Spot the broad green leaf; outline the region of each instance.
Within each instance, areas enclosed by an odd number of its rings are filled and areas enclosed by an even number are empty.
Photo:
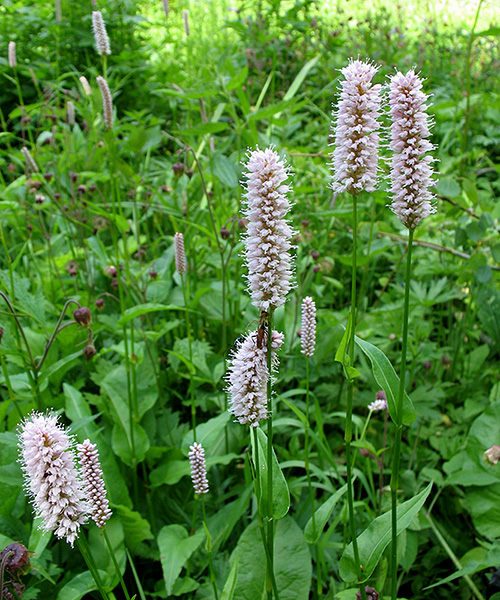
[[[204,532],[200,530],[192,536],[188,536],[187,530],[180,525],[174,524],[165,526],[160,530],[157,540],[160,552],[160,558],[167,595],[171,594],[175,582],[180,574],[182,569],[186,562],[201,543],[205,536]]]
[[[315,510],[315,525],[316,531],[314,536],[312,518],[312,516],[309,520],[306,525],[304,532],[306,541],[311,544],[315,544],[318,540],[324,529],[324,528],[338,501],[347,491],[347,483],[338,490],[323,504]]]
[[[141,542],[153,538],[149,522],[141,516],[139,512],[131,510],[131,509],[123,505],[118,505],[113,507],[113,509],[120,519],[123,529],[127,546],[128,546],[132,552],[136,546]]]
[[[400,381],[389,360],[382,351],[375,346],[366,341],[361,339],[356,336],[355,341],[361,349],[370,360],[372,365],[373,374],[379,386],[385,391],[387,400],[389,413],[394,423],[397,423],[397,399],[399,392],[399,385]],[[416,415],[412,402],[405,391],[403,396],[402,419],[402,423],[406,425],[413,423]]]
[[[123,315],[119,320],[116,327],[120,327],[137,317],[147,313],[161,311],[180,310],[184,310],[183,308],[175,305],[167,305],[155,303],[145,303],[133,307],[126,310]]]
[[[96,584],[90,572],[91,571],[85,571],[77,575],[67,583],[64,586],[59,592],[57,596],[57,600],[81,600],[86,595],[93,591],[98,589]]]
[[[249,485],[244,492],[239,495],[236,500],[225,505],[208,519],[208,528],[210,532],[212,540],[212,551],[215,553],[218,547],[227,540],[236,524],[247,510],[253,490],[253,486]]]
[[[71,367],[70,363],[73,361],[85,361],[82,350],[80,350],[72,354],[65,356],[47,368],[42,370],[42,372],[39,378],[39,382],[40,384],[64,367],[70,368]]]
[[[227,410],[203,423],[196,426],[196,434],[197,442],[203,445],[207,453],[207,457],[216,455],[220,452],[225,452],[225,441],[224,430],[231,416]],[[193,430],[189,430],[183,438],[181,446],[183,453],[187,456],[190,447],[194,442]]]
[[[474,525],[478,532],[486,538],[491,539],[500,537],[500,504],[498,500],[500,489],[500,483],[496,483],[492,485],[477,487],[468,487],[466,493],[469,509]]]
[[[142,426],[137,423],[133,422],[132,429],[132,433],[130,432],[129,423],[125,421],[113,424],[111,443],[113,450],[127,466],[133,467],[144,460],[146,453],[150,446],[149,438]]]
[[[391,510],[374,519],[370,525],[357,537],[360,561],[363,568],[363,577],[366,581],[375,569],[385,549],[391,540]],[[432,481],[422,492],[397,507],[397,531],[398,535],[408,527],[423,505],[433,486]],[[345,582],[356,581],[358,567],[355,562],[352,541],[344,551],[339,563],[340,575]]]
[[[311,583],[312,569],[310,551],[300,528],[292,518],[288,516],[277,522],[275,537],[275,574],[280,600],[308,600]],[[263,600],[267,598],[266,589],[266,561],[261,536],[257,522],[253,521],[242,534],[231,559],[238,562],[237,580],[233,595],[233,600]]]
[[[102,435],[100,430],[96,424],[92,421],[92,413],[88,403],[79,391],[67,383],[63,383],[63,388],[66,399],[66,415],[75,425],[80,423],[84,424],[81,428],[81,442],[85,438],[89,438],[92,442],[97,443],[103,476],[110,499],[113,504],[132,505],[127,486],[123,478],[112,450]]]
[[[238,171],[236,166],[230,159],[223,155],[219,154],[215,154],[213,161],[213,171],[222,184],[230,188],[236,188],[238,185]]]
[[[307,62],[302,68],[294,80],[285,94],[284,100],[287,100],[293,98],[297,92],[310,71],[315,65],[321,57],[321,54],[318,54]]]
[[[259,426],[255,431],[258,442],[258,462],[256,459],[257,450],[254,442],[256,436],[251,435],[252,443],[252,456],[254,464],[260,475],[260,488],[261,492],[259,500],[261,515],[264,517],[269,515],[268,506],[268,475],[267,452],[267,437]],[[290,506],[290,497],[287,482],[282,472],[273,449],[272,464],[272,485],[273,499],[272,517],[275,519],[282,519],[287,513]]]
[[[225,86],[228,91],[230,91],[239,87],[247,80],[248,74],[248,67],[245,65],[243,69],[239,70],[230,80]]]

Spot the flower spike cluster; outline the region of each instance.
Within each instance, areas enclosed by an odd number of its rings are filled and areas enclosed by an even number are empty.
[[[100,11],[92,11],[92,25],[96,48],[99,55],[111,55],[109,38],[106,29],[102,14]]]
[[[205,451],[201,444],[195,443],[190,448],[188,455],[191,467],[191,477],[195,493],[200,495],[207,494],[209,490],[209,487],[207,477],[205,457]]]
[[[348,192],[355,195],[363,191],[373,191],[376,187],[378,167],[379,124],[377,120],[380,115],[381,98],[380,94],[381,86],[372,84],[372,80],[378,69],[375,65],[357,60],[351,62],[341,71],[345,78],[341,83],[339,104],[334,112],[335,138],[335,146],[332,163],[334,170],[332,189],[337,192]]]
[[[100,465],[98,452],[96,444],[92,444],[88,438],[82,444],[77,445],[78,456],[82,471],[82,476],[85,488],[86,496],[90,505],[90,515],[98,527],[102,529],[113,513],[109,508],[109,504],[106,495],[106,490]]]
[[[252,151],[248,156],[246,179],[246,205],[245,216],[248,221],[247,235],[245,241],[245,257],[248,268],[249,291],[252,298],[252,303],[262,311],[268,312],[284,304],[287,294],[292,287],[292,260],[290,255],[292,231],[285,218],[290,206],[286,195],[291,188],[284,182],[288,179],[288,171],[285,163],[271,147],[263,151],[259,150]]]
[[[253,427],[258,427],[261,420],[268,417],[267,406],[268,402],[267,393],[267,383],[270,377],[267,361],[267,335],[265,335],[260,348],[258,342],[258,333],[254,331],[246,336],[231,357],[227,375],[229,399],[229,410],[236,418],[240,424],[247,424]],[[273,370],[278,366],[278,358],[276,353],[282,346],[284,339],[284,334],[273,330],[271,341],[272,350],[271,357]]]
[[[75,465],[72,441],[66,430],[58,422],[58,417],[52,414],[46,415],[34,413],[23,422],[19,435],[21,455],[20,460],[25,479],[25,486],[35,508],[36,516],[43,519],[41,527],[47,531],[54,531],[58,538],[65,538],[72,547],[78,535],[81,525],[87,521],[88,506],[84,499],[84,490]]]
[[[314,300],[307,295],[302,302],[301,334],[301,353],[309,357],[314,356],[316,336],[316,306]]]
[[[400,71],[390,78],[389,102],[392,120],[390,148],[394,153],[391,163],[391,182],[392,202],[391,209],[408,229],[413,229],[425,218],[436,210],[432,203],[434,197],[429,188],[436,184],[432,179],[433,170],[432,165],[434,158],[428,154],[434,147],[429,141],[430,133],[429,117],[426,111],[427,96],[422,90],[422,79],[411,69],[405,76]]]

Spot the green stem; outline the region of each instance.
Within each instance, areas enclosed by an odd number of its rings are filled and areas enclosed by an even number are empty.
[[[354,498],[352,476],[352,469],[353,463],[351,447],[352,437],[353,388],[353,380],[349,377],[347,389],[346,426],[345,432],[346,462],[346,470],[348,505],[350,534],[353,547],[354,559],[358,572],[358,580],[362,581],[362,572],[357,541],[354,504]],[[357,196],[353,194],[353,241],[352,264],[351,300],[350,319],[351,323],[349,345],[350,367],[354,362],[356,313],[356,279],[357,257]],[[360,591],[362,600],[367,600],[365,586],[361,584]]]
[[[268,571],[273,582],[274,578],[274,524],[272,516],[273,512],[273,475],[272,470],[273,458],[272,435],[272,382],[271,378],[272,368],[272,337],[273,315],[273,309],[270,309],[268,317],[267,328],[267,359],[268,369],[267,396],[267,410],[268,414],[267,423],[267,489],[268,493],[267,498],[268,502],[267,509],[268,516],[267,527],[267,540],[269,556],[268,557]],[[276,589],[275,594],[275,600],[280,600]],[[268,590],[268,597],[273,597]]]
[[[91,574],[97,586],[100,593],[104,600],[109,600],[109,596],[105,590],[97,568],[91,555],[90,550],[83,534],[77,540],[77,544]]]
[[[184,277],[181,273],[181,279],[186,319],[186,325],[188,341],[189,357],[189,361],[190,365],[189,370],[189,393],[191,400],[191,412],[193,435],[193,441],[197,442],[196,433],[196,407],[194,391],[194,385],[192,367],[193,369],[192,358],[192,339],[188,304],[189,300],[188,286],[187,273],[186,276],[186,282],[184,281]]]
[[[131,600],[129,595],[124,581],[116,559],[114,550],[111,544],[105,528],[100,531],[102,531],[108,550],[112,559],[113,564],[116,572],[119,578],[120,583],[123,591],[127,600]]]
[[[391,536],[392,540],[391,553],[392,600],[397,600],[397,590],[398,586],[397,575],[397,493],[399,485],[400,456],[403,424],[402,420],[403,400],[405,388],[406,361],[408,334],[409,304],[409,298],[411,275],[411,263],[413,239],[413,230],[410,228],[407,250],[407,257],[405,277],[405,286],[403,320],[402,349],[399,390],[396,408],[395,437],[393,452],[393,457],[390,483],[392,508],[391,513],[392,531]]]
[[[312,517],[313,538],[316,539],[316,522],[315,509],[314,494],[311,482],[309,460],[309,436],[310,422],[309,418],[310,412],[310,401],[309,397],[310,393],[309,362],[309,356],[306,356],[306,419],[304,439],[305,469],[308,486]],[[320,566],[317,560],[317,589],[318,597],[321,597],[322,593],[321,573]],[[318,549],[316,545],[316,555]]]
[[[218,600],[218,591],[215,578],[215,574],[213,566],[212,555],[212,548],[211,537],[208,528],[206,518],[205,504],[204,499],[203,493],[201,496],[202,506],[203,520],[203,524],[206,536],[207,542],[207,550],[209,563],[210,577],[212,585],[214,592],[215,600]]]

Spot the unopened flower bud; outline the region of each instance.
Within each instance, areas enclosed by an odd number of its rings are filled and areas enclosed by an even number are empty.
[[[318,260],[320,258],[320,254],[319,251],[316,250],[312,252],[311,255],[313,259],[314,260]]]
[[[75,310],[73,314],[74,320],[80,325],[84,327],[88,327],[92,321],[90,309],[86,307],[80,307]]]
[[[49,172],[45,173],[44,172],[43,176],[45,180],[45,181],[50,182],[52,180],[53,176],[53,174]]]
[[[191,179],[193,177],[194,171],[191,169],[186,169],[185,173],[188,178]],[[211,189],[209,192],[209,194],[211,190],[212,191]]]
[[[369,586],[366,586],[365,589],[367,600],[379,600],[379,595],[377,591],[373,588]],[[361,600],[361,592],[358,590],[356,594],[356,600]]]
[[[423,364],[424,370],[425,368],[428,372],[432,367],[432,362],[430,361],[425,361]]]
[[[42,194],[37,194],[35,198],[35,203],[39,205],[43,203],[45,199],[45,196]]]
[[[112,265],[109,265],[105,267],[104,272],[109,276],[113,278],[115,278],[117,275],[117,269],[116,267]]]
[[[220,236],[221,234],[222,239],[228,239],[230,235],[230,231],[224,227],[222,227],[220,231]]]
[[[18,578],[26,572],[30,567],[29,551],[25,546],[18,542],[14,542],[5,547],[0,554],[0,561],[4,566],[5,570],[13,577]]]
[[[149,275],[152,280],[156,280],[158,276],[158,273],[155,271],[153,270],[149,272]]]
[[[175,163],[172,165],[172,169],[174,172],[174,174],[177,178],[181,177],[185,170],[185,165],[182,163],[177,162],[179,163]]]
[[[100,298],[98,298],[95,302],[95,306],[99,309],[103,309],[105,304],[104,301],[104,299]]]

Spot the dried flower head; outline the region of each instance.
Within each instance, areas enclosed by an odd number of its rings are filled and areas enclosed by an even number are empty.
[[[286,195],[291,188],[284,183],[288,178],[288,171],[285,163],[271,147],[263,151],[258,149],[249,153],[248,157],[246,179],[246,203],[245,216],[248,221],[247,234],[245,240],[245,257],[248,268],[248,283],[253,305],[266,312],[284,304],[288,293],[293,286],[292,281],[293,262],[290,255],[292,231],[285,217],[291,207]]]
[[[71,438],[66,430],[58,422],[58,417],[53,414],[46,415],[35,412],[25,419],[19,432],[20,460],[25,480],[25,487],[35,508],[36,516],[43,519],[41,527],[47,531],[54,531],[58,538],[65,538],[72,546],[79,533],[80,525],[86,522],[88,507],[84,499],[84,493],[75,464]]]
[[[184,9],[182,13],[185,35],[188,37],[190,34],[189,21],[189,11],[188,9]]]
[[[179,274],[183,275],[187,270],[186,258],[185,253],[183,237],[182,233],[177,232],[174,236],[174,248],[176,269]]]
[[[333,114],[333,123],[335,127],[335,147],[332,164],[334,169],[332,188],[335,192],[347,192],[357,194],[362,191],[372,191],[376,188],[378,167],[379,124],[377,120],[380,114],[381,98],[380,94],[381,86],[372,84],[372,79],[378,70],[378,66],[355,59],[340,71],[346,79],[341,82],[339,103]]]
[[[95,42],[97,52],[101,55],[105,55],[107,56],[111,54],[109,39],[106,30],[105,24],[102,15],[100,11],[92,11],[92,26]]]
[[[302,302],[301,336],[301,352],[308,357],[313,357],[315,349],[316,327],[316,306],[314,300],[308,296]]]
[[[103,528],[105,524],[112,515],[106,495],[106,490],[100,465],[98,452],[96,444],[92,444],[88,438],[82,443],[77,446],[79,461],[87,499],[90,506],[89,514],[99,528]]]
[[[82,85],[84,91],[87,96],[91,96],[92,95],[92,91],[89,83],[86,77],[84,76],[80,76],[80,78],[79,78]]]
[[[102,76],[98,76],[96,79],[100,89],[102,98],[103,106],[103,118],[107,129],[111,129],[113,125],[113,105],[111,93],[108,85],[106,80]]]
[[[429,141],[430,133],[430,123],[425,104],[428,97],[422,90],[422,79],[411,69],[405,76],[400,71],[390,78],[389,104],[392,119],[390,148],[394,153],[391,162],[391,184],[392,200],[391,209],[406,227],[413,229],[425,218],[436,210],[432,203],[434,197],[429,188],[436,184],[432,179],[434,158],[428,154],[434,147]]]
[[[16,54],[16,44],[14,41],[10,41],[8,45],[8,62],[10,67],[14,69],[17,65]]]
[[[188,455],[191,467],[191,477],[195,493],[200,495],[208,493],[209,489],[206,467],[205,456],[205,452],[201,444],[195,442],[190,448]]]
[[[229,362],[227,374],[229,401],[229,410],[241,424],[248,424],[253,427],[258,427],[261,420],[268,417],[267,404],[267,383],[270,377],[267,361],[267,336],[266,334],[260,348],[257,342],[258,333],[254,331],[245,336],[237,349],[232,355]],[[278,364],[278,358],[276,353],[282,346],[284,339],[284,334],[273,330],[271,342],[272,346],[272,370],[274,371]]]
[[[38,167],[31,154],[27,147],[23,146],[25,147],[20,148],[25,160],[25,164],[26,174],[31,174],[39,171]]]
[[[10,575],[17,579],[29,570],[30,566],[30,554],[27,548],[19,542],[13,542],[5,547],[0,554],[0,564],[4,565],[5,570]]]

